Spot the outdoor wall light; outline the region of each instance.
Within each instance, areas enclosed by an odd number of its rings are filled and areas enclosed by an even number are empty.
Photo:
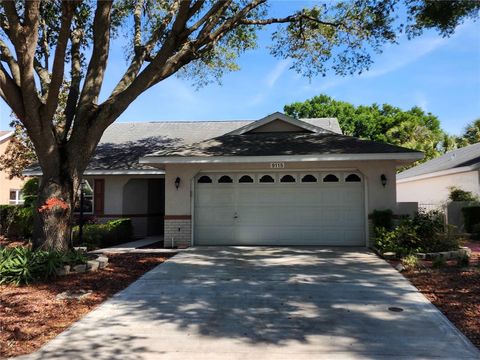
[[[178,189],[180,185],[181,179],[178,177],[176,178],[174,183],[177,190],[178,190]]]
[[[381,178],[381,182],[384,188],[386,186],[387,182],[387,178],[385,174],[383,174],[379,177]]]

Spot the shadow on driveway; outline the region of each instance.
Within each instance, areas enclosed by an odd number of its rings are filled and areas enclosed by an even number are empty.
[[[62,334],[30,358],[55,359],[212,359],[243,359],[248,356],[254,359],[348,359],[372,358],[391,359],[435,358],[456,359],[478,359],[479,353],[464,336],[404,278],[386,263],[364,249],[245,247],[203,247],[181,253],[150,272]],[[390,311],[392,307],[402,312]]]

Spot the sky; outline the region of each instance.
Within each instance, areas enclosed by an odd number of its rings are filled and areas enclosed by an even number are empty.
[[[211,84],[197,90],[189,80],[172,77],[158,84],[140,96],[117,120],[122,122],[145,121],[258,119],[276,111],[282,111],[284,105],[305,100],[323,93],[338,100],[350,102],[356,105],[378,103],[388,103],[406,110],[416,105],[439,117],[443,130],[459,135],[468,123],[480,117],[480,24],[468,21],[458,27],[454,35],[445,39],[432,30],[412,40],[401,37],[398,44],[385,46],[382,54],[373,55],[374,63],[369,70],[360,75],[340,77],[330,73],[325,77],[305,78],[290,69],[291,63],[287,60],[279,60],[270,55],[267,47],[270,39],[268,31],[260,34],[259,48],[244,54],[239,61],[241,70],[224,76],[221,84]],[[107,96],[123,73],[126,65],[122,38],[112,42],[109,64],[101,97]],[[274,15],[286,13],[302,5],[299,1],[277,1],[272,10]],[[6,129],[10,121],[10,110],[4,102],[0,100],[0,129]]]

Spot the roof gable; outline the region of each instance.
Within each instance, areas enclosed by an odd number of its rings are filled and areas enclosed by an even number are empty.
[[[224,135],[239,135],[270,132],[277,133],[320,133],[329,132],[328,130],[315,126],[304,121],[293,118],[279,112],[275,112],[259,120],[253,122],[228,133]]]

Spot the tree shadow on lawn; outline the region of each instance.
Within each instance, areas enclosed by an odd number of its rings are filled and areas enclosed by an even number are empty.
[[[476,356],[457,334],[449,329],[444,319],[430,304],[422,302],[417,292],[390,266],[362,250],[353,251],[305,248],[221,248],[205,249],[185,252],[156,268],[102,306],[102,310],[90,314],[35,355],[39,358],[109,359],[113,358],[134,359],[170,354],[186,354],[184,358],[200,353],[241,353],[254,350],[275,354],[298,352],[321,354],[346,352],[351,355],[406,357],[449,357],[453,352],[458,359]],[[404,312],[391,312],[388,307],[401,307]]]

